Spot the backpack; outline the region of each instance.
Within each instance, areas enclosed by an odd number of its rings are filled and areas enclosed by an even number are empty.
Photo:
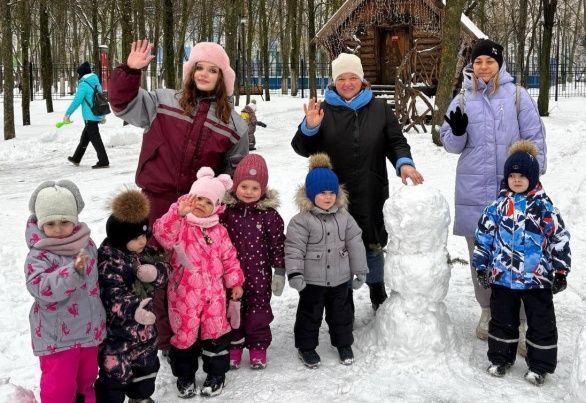
[[[248,112],[243,111],[240,113],[240,117],[247,123],[249,122],[250,118],[250,116]]]
[[[93,87],[86,81],[82,81],[90,86],[93,90],[93,103],[91,106],[85,98],[84,99],[91,111],[95,116],[102,116],[111,113],[107,98],[103,92],[97,90],[97,85]]]
[[[518,116],[520,109],[520,91],[521,85],[517,83],[515,86],[516,87],[515,98],[515,104]],[[465,111],[465,89],[461,88],[459,95],[459,105],[462,112],[463,114]]]

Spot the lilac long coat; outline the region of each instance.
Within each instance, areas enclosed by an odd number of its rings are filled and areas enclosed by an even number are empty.
[[[232,347],[245,347],[249,349],[266,350],[271,343],[272,337],[269,324],[274,320],[270,303],[271,293],[272,268],[285,270],[284,255],[284,222],[276,209],[279,205],[278,193],[267,188],[266,197],[252,204],[246,204],[238,200],[231,194],[226,195],[225,200],[227,208],[220,218],[222,223],[227,229],[231,239],[238,252],[238,257],[245,275],[244,295],[242,299],[241,312],[241,327],[232,332]]]
[[[511,76],[506,70],[506,66],[504,62],[499,73],[500,86],[494,94],[490,94],[493,84],[492,80],[487,83],[478,79],[478,88],[474,92],[471,64],[465,67],[463,85],[464,91],[464,106],[469,122],[466,133],[461,136],[455,136],[447,122],[442,125],[440,133],[442,142],[447,152],[460,154],[456,174],[454,235],[474,236],[478,221],[485,207],[495,200],[498,194],[503,176],[504,166],[510,145],[516,141],[523,139],[533,142],[539,150],[538,161],[543,174],[546,167],[546,155],[545,132],[535,103],[526,90],[520,88],[518,114],[516,103],[516,87]],[[448,113],[460,105],[460,94],[451,101]]]

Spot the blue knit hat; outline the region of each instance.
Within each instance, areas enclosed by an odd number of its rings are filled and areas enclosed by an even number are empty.
[[[522,140],[513,144],[511,147],[509,156],[505,163],[504,170],[504,178],[508,186],[508,178],[511,173],[519,173],[527,177],[529,184],[528,190],[532,190],[537,184],[539,180],[539,164],[536,157],[538,152],[537,147],[532,143],[526,140]]]
[[[311,156],[309,160],[309,164],[310,170],[306,177],[305,184],[305,189],[307,197],[314,203],[317,194],[326,191],[330,191],[337,195],[339,190],[339,183],[337,175],[331,170],[332,166],[329,157],[323,153],[319,153]]]

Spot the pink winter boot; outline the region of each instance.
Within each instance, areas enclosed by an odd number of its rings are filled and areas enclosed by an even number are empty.
[[[266,350],[251,350],[250,353],[250,367],[253,369],[264,369],[266,366]]]
[[[238,348],[233,348],[229,350],[230,360],[230,368],[233,369],[237,369],[240,367],[242,356],[243,350]]]

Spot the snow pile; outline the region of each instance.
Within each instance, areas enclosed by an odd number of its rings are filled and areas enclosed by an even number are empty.
[[[573,395],[577,398],[584,398],[586,395],[586,327],[581,329],[581,331],[577,339],[575,350],[575,356],[570,377],[570,388]]]
[[[14,384],[10,382],[10,377],[0,378],[0,403],[37,403],[33,392],[20,386]]]
[[[372,341],[395,358],[409,360],[417,356],[434,356],[452,349],[454,345],[453,330],[446,306],[443,301],[448,291],[450,278],[446,247],[450,217],[448,204],[439,190],[425,185],[400,187],[386,202],[384,208],[385,227],[389,235],[385,265],[385,276],[387,287],[392,290],[390,298],[380,307],[372,326],[371,332],[379,337]]]

